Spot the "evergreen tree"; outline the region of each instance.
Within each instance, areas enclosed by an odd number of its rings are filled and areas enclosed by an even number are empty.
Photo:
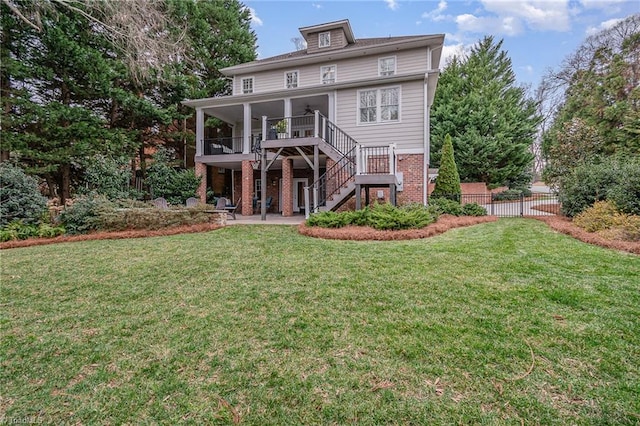
[[[84,171],[98,158],[138,154],[144,172],[147,148],[161,145],[178,147],[183,158],[187,139],[192,133],[186,127],[186,120],[193,112],[179,104],[183,99],[224,94],[228,89],[228,83],[219,72],[220,68],[255,59],[255,35],[250,29],[249,11],[238,0],[164,0],[157,2],[133,1],[127,2],[24,2],[14,3],[0,2],[2,46],[0,53],[3,134],[1,160],[6,160],[12,154],[29,173],[40,175],[63,200],[70,196],[75,183],[82,181]],[[172,40],[181,40],[175,51],[170,50]],[[132,7],[132,13],[122,16],[122,7]],[[154,60],[140,61],[141,54]],[[149,16],[141,16],[138,12],[147,10]],[[144,35],[134,30],[141,26]]]
[[[578,121],[584,126],[594,130],[595,136],[603,142],[593,146],[590,155],[640,155],[640,62],[640,15],[633,15],[611,28],[589,37],[575,52],[566,59],[561,69],[550,73],[546,76],[543,85],[551,86],[555,85],[564,89],[564,102],[560,105],[552,127],[545,135],[543,148],[551,167],[556,170],[568,166],[565,164],[558,164],[558,159],[552,151],[560,146],[573,143],[566,136],[566,127]],[[580,138],[574,138],[574,143],[584,145]],[[576,151],[585,148],[576,146]]]
[[[446,197],[458,200],[461,193],[460,179],[455,160],[454,151],[451,135],[447,134],[442,148],[440,166],[434,189],[431,195],[433,197]]]
[[[473,47],[467,57],[454,57],[441,74],[431,117],[431,132],[432,136],[431,157],[433,164],[437,165],[441,163],[440,151],[446,135],[450,134],[454,138],[455,158],[461,181],[478,181],[493,185],[500,185],[517,180],[531,169],[533,158],[531,151],[538,121],[534,102],[526,97],[524,88],[516,86],[515,78],[510,59],[502,48],[502,41],[495,43],[493,37],[486,37]]]

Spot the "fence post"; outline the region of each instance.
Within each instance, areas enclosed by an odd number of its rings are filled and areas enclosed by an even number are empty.
[[[490,206],[491,216],[495,216],[494,209],[494,200],[493,193],[490,193]]]
[[[309,191],[310,187],[306,186],[304,188],[304,193],[305,213],[305,219],[309,219],[310,209],[310,202]]]
[[[318,188],[318,184],[317,184],[313,187],[314,211],[315,212],[319,211],[318,210],[319,199],[318,198],[319,193]]]
[[[524,194],[521,190],[520,195],[520,215],[522,218],[524,211]]]

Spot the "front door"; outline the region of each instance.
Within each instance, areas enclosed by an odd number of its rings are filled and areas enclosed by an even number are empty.
[[[304,189],[308,184],[308,178],[293,178],[293,212],[300,212],[302,207],[304,210]]]

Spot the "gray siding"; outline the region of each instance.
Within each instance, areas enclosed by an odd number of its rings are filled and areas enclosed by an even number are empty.
[[[358,124],[358,106],[357,89],[342,90],[338,92],[337,97],[336,125],[364,145],[396,143],[399,150],[423,150],[424,138],[424,81],[406,82],[401,85],[400,104],[400,121],[394,123]],[[367,87],[363,89],[389,87],[386,85]]]
[[[307,42],[307,49],[309,53],[321,52],[324,51],[333,50],[345,47],[347,45],[347,41],[344,32],[343,28],[337,28],[329,31],[321,31],[322,33],[326,32],[330,32],[330,47],[319,48],[319,32],[315,33],[310,33]]]
[[[299,87],[320,86],[320,67],[324,65],[337,65],[337,82],[345,82],[378,77],[378,59],[383,57],[396,56],[396,71],[398,75],[415,73],[427,71],[427,48],[423,48],[386,54],[365,56],[338,61],[329,61],[316,64],[297,67],[291,66],[285,68],[247,75],[236,75],[234,93],[241,94],[241,81],[243,77],[254,76],[254,93],[259,93],[284,90],[284,76],[286,71],[299,70]]]

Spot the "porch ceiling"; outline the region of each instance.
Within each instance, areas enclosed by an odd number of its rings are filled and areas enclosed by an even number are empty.
[[[324,94],[291,98],[291,116],[300,116],[311,113],[308,111],[319,110],[324,116],[328,115],[328,96]],[[230,102],[219,105],[213,105],[202,108],[206,115],[218,118],[230,124],[242,123],[244,118],[244,102],[236,103]],[[284,117],[284,99],[273,100],[254,102],[250,102],[252,122],[259,123],[262,116],[275,117]]]

